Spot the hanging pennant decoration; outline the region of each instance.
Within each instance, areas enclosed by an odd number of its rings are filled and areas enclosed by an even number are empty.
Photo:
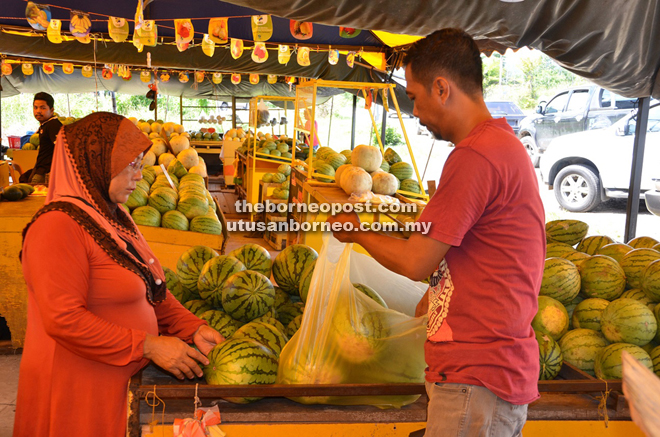
[[[193,41],[194,33],[194,28],[190,19],[178,19],[173,21],[175,22],[176,42],[177,48],[182,52],[186,50]]]
[[[38,4],[28,1],[26,8],[26,17],[28,22],[33,29],[40,31],[44,31],[48,28],[51,18],[51,14],[50,7],[45,5]]]
[[[382,104],[383,107],[385,112],[389,112],[388,95],[388,89],[383,89],[382,91],[382,95],[383,99]]]
[[[290,49],[288,45],[279,45],[278,48],[278,62],[281,64],[286,64],[289,62],[291,54]]]
[[[11,65],[11,64],[3,62],[0,65],[0,73],[5,76],[8,76],[12,74],[13,69]]]
[[[202,50],[204,54],[210,57],[213,57],[215,49],[215,42],[211,39],[209,34],[204,34],[204,36],[202,42]]]
[[[236,85],[240,83],[241,81],[241,75],[239,74],[232,74],[231,76],[231,80],[232,84]]]
[[[108,28],[109,36],[117,43],[125,41],[128,37],[129,33],[129,27],[128,22],[126,19],[118,17],[110,17],[108,20]]]
[[[86,65],[82,67],[81,72],[82,76],[88,78],[92,76],[93,74],[93,67],[90,65]]]
[[[49,24],[47,31],[47,37],[50,42],[56,44],[62,43],[63,39],[61,35],[61,20],[56,19],[52,19]]]
[[[275,75],[269,74],[267,77],[267,82],[270,84],[275,84],[277,81],[277,76]]]
[[[300,47],[299,49],[298,47],[297,57],[297,61],[300,66],[309,66],[310,64],[310,48],[308,47]]]
[[[330,49],[328,53],[328,60],[329,64],[334,65],[338,64],[339,56],[339,51],[335,49]]]
[[[249,80],[252,85],[255,85],[259,83],[260,79],[259,74],[250,74],[249,76]]]
[[[136,39],[134,34],[133,45],[136,47],[138,51],[138,53],[142,53],[144,46],[144,45],[139,42],[139,39]]]
[[[142,25],[144,21],[144,9],[143,0],[138,0],[138,2],[134,19],[134,25],[136,29],[139,29]]]
[[[74,11],[76,10],[70,12],[70,31],[73,36],[83,38],[89,35],[91,28],[91,22],[87,13],[80,11]]]
[[[145,83],[149,83],[151,80],[151,72],[149,71],[142,71],[140,74],[140,80]]]
[[[269,40],[272,36],[273,32],[273,25],[272,20],[270,15],[255,15],[251,17],[251,25],[254,42],[261,42]]]
[[[92,36],[88,35],[84,37],[76,37],[77,40],[81,43],[85,44],[89,44],[91,41],[91,37]]]
[[[204,81],[205,77],[205,73],[200,71],[199,71],[195,73],[195,79],[197,83],[201,83]]]
[[[113,74],[111,70],[107,68],[103,68],[102,71],[102,78],[108,80],[112,78],[113,76]]]
[[[170,74],[166,73],[162,73],[160,76],[160,81],[164,83],[165,83],[169,82],[170,78]]]
[[[365,94],[365,104],[364,109],[366,109],[370,110],[372,106],[373,102],[373,94],[371,89],[364,88]]]
[[[292,76],[289,76],[285,78],[285,83],[289,84],[290,85],[295,84],[296,78]]]
[[[52,74],[55,70],[54,64],[52,63],[45,63],[42,65],[42,69],[44,73],[48,75]]]
[[[212,74],[212,82],[215,84],[220,84],[222,81],[222,74],[217,72],[216,72]]]
[[[74,71],[74,67],[72,63],[64,63],[62,67],[63,72],[68,75],[68,74],[72,74]]]
[[[33,69],[33,65],[30,63],[25,63],[21,65],[22,73],[27,76],[32,75],[34,71]]]
[[[237,59],[241,57],[243,53],[243,40],[232,38],[231,37],[230,50],[231,54],[233,58],[233,59]]]
[[[293,20],[290,20],[290,29],[291,35],[295,38],[299,40],[306,40],[311,38],[313,34],[313,23],[309,22],[305,22]]]
[[[252,60],[257,63],[261,63],[265,62],[268,58],[268,52],[266,47],[263,42],[255,42],[255,45],[253,49],[252,56]]]
[[[348,27],[340,27],[339,33],[340,37],[348,39],[356,37],[361,33],[361,29],[357,29]]]
[[[189,81],[189,77],[187,73],[183,73],[183,72],[179,74],[179,81],[182,83],[186,83]]]
[[[125,81],[130,81],[132,78],[132,74],[130,70],[127,70],[126,74],[121,78]]]
[[[354,66],[355,54],[357,53],[353,52],[349,52],[346,57],[346,61],[348,66],[351,68],[355,67]]]
[[[218,44],[226,44],[228,41],[228,18],[211,18],[209,21],[208,34],[211,40]]]
[[[145,20],[140,28],[135,28],[135,34],[134,39],[137,38],[139,43],[143,46],[153,47],[156,46],[158,35],[157,26],[154,20]]]

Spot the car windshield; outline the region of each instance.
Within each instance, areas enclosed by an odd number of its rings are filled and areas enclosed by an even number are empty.
[[[488,109],[491,114],[504,114],[519,115],[523,115],[523,112],[517,107],[515,103],[511,102],[504,101],[502,102],[485,102]]]
[[[649,109],[647,132],[660,132],[660,104],[656,104]],[[628,123],[630,127],[630,132],[634,134],[637,118],[637,114],[630,119]]]

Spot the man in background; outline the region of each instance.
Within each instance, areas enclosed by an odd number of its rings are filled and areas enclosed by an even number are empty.
[[[35,166],[34,168],[23,173],[19,181],[35,184],[41,184],[45,183],[46,175],[50,172],[56,137],[62,125],[54,113],[54,98],[49,94],[44,92],[40,92],[34,95],[33,108],[33,114],[36,120],[40,122],[40,126],[37,132],[39,136],[39,150]]]

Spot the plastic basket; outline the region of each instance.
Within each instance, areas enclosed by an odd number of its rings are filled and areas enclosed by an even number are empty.
[[[19,136],[9,136],[7,137],[9,144],[9,148],[18,149],[20,149],[20,143],[21,137]]]

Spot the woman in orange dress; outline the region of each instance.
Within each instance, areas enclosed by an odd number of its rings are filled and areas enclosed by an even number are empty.
[[[119,204],[124,203],[141,177],[142,156],[152,143],[128,119],[111,113],[96,113],[61,129],[56,144],[48,196],[44,206],[25,229],[22,256],[23,271],[28,287],[28,321],[25,345],[21,361],[14,431],[14,437],[33,436],[125,436],[127,427],[127,387],[129,378],[151,361],[181,379],[203,375],[199,363],[208,364],[205,354],[224,338],[180,305],[166,288],[164,273],[158,261],[129,215]],[[185,343],[195,343],[199,352]]]

